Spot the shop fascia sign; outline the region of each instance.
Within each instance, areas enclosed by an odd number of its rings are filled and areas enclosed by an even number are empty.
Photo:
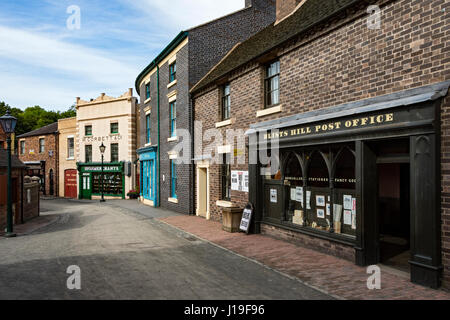
[[[82,167],[82,172],[101,172],[102,170],[102,166],[85,166],[87,167]],[[103,171],[108,172],[121,172],[121,166],[116,166],[104,165],[103,167]]]
[[[338,131],[368,127],[374,127],[395,122],[395,113],[383,113],[383,114],[367,116],[357,117],[351,119],[334,121],[318,124],[287,129],[264,134],[264,140],[277,139],[281,139],[291,137],[310,135],[315,134],[328,133]]]

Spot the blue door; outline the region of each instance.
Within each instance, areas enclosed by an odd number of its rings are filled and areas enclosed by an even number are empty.
[[[156,152],[148,152],[140,154],[141,168],[141,195],[144,199],[152,201],[155,207],[159,206],[158,205],[157,200],[157,194],[156,159]]]

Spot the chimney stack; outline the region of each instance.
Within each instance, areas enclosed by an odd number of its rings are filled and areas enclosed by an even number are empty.
[[[276,24],[278,23],[285,18],[290,15],[307,0],[276,0]]]

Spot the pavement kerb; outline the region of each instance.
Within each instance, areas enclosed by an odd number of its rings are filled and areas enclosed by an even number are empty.
[[[292,280],[300,282],[300,283],[318,291],[325,294],[330,296],[335,299],[340,300],[346,300],[346,299],[331,293],[323,289],[316,286],[310,284],[294,276],[285,273],[271,267],[256,260],[240,254],[233,251],[227,248],[217,244],[211,241],[198,236],[182,229],[172,225],[164,221],[157,219],[152,220],[157,221],[166,225],[183,233],[194,237],[200,240],[230,253],[257,264],[267,269],[279,274]]]

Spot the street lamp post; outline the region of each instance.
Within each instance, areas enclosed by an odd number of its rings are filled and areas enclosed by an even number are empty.
[[[102,144],[100,147],[102,165],[101,166],[101,198],[100,202],[105,202],[104,195],[104,172],[103,168],[104,164],[104,153],[106,149],[106,145],[105,147],[103,143]]]
[[[9,238],[17,236],[13,232],[13,226],[12,203],[12,175],[11,152],[11,135],[14,133],[17,122],[17,119],[10,114],[10,110],[8,108],[6,115],[0,117],[0,123],[4,131],[7,136],[7,161],[8,165],[7,170],[7,180],[8,178],[7,187],[7,228],[5,236]]]

